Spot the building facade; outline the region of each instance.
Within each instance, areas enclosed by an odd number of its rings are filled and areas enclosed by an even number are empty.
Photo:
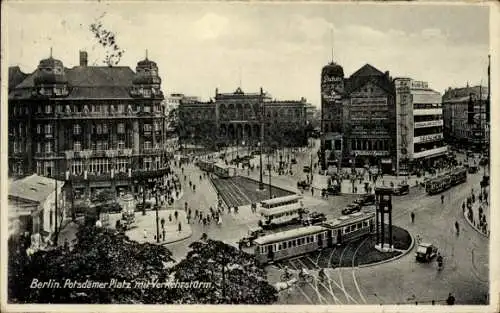
[[[9,218],[9,235],[20,234],[27,232],[32,234],[41,233],[49,234],[54,232],[57,219],[57,226],[70,215],[63,209],[65,206],[65,200],[63,194],[63,181],[56,182],[54,179],[43,177],[34,174],[14,181],[9,184],[8,204]],[[56,199],[57,201],[57,208],[58,216],[56,220]]]
[[[489,125],[489,121],[487,118],[486,109],[488,98],[488,88],[484,86],[478,86],[470,87],[468,86],[464,88],[448,88],[442,98],[442,102],[444,122],[444,138],[449,144],[454,146],[473,150],[479,152],[483,151],[489,144],[490,140]]]
[[[65,68],[62,62],[51,57],[40,61],[38,68],[11,91],[9,95],[9,175],[24,175],[33,173],[66,181],[76,195],[88,195],[102,188],[110,188],[114,190],[129,189],[139,183],[163,177],[168,171],[169,156],[165,153],[165,116],[162,102],[164,98],[160,87],[161,81],[156,63],[147,59],[137,63],[135,73],[130,67],[100,67],[87,65],[87,53],[82,51],[80,55],[80,65],[72,68]]]
[[[321,119],[320,123],[322,140],[321,151],[324,151],[325,156],[319,156],[323,161],[323,168],[327,167],[326,159],[335,163],[335,160],[340,160],[342,153],[343,114],[344,78],[344,69],[333,61],[322,68],[321,75]]]
[[[294,146],[308,144],[305,136],[306,118],[306,100],[294,101],[278,101],[274,100],[262,90],[258,93],[244,93],[239,87],[234,93],[219,93],[216,88],[215,101],[206,102],[182,101],[179,108],[180,141],[214,147],[228,145],[236,145],[256,147],[261,140],[261,125],[264,129],[264,144],[279,146]]]
[[[415,168],[419,168],[423,165],[431,166],[433,161],[445,155],[448,150],[448,148],[444,141],[443,130],[443,110],[441,104],[441,96],[439,92],[430,89],[427,82],[417,81],[407,78],[397,78],[394,80],[396,91],[396,116],[397,134],[396,138],[397,150],[397,162],[398,170],[407,171],[411,171]]]
[[[359,166],[371,165],[378,166],[385,172],[395,171],[396,139],[396,129],[395,90],[393,81],[388,72],[383,73],[367,63],[345,81],[345,90],[343,100],[343,158],[348,160],[349,164]]]

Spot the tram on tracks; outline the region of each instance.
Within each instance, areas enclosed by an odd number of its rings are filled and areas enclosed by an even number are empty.
[[[360,212],[326,221],[321,224],[317,225],[302,227],[260,237],[254,240],[255,245],[255,257],[260,264],[265,264],[297,256],[336,245],[340,245],[373,232],[375,223],[375,213],[370,213]]]
[[[220,178],[227,178],[232,177],[236,175],[236,170],[234,167],[228,166],[221,164],[214,164],[213,169],[214,174],[218,176]]]
[[[447,173],[434,178],[430,179],[426,182],[426,192],[431,195],[437,194],[442,192],[452,187],[462,183],[466,182],[467,178],[467,170],[464,168],[456,168]]]
[[[214,161],[198,160],[196,163],[197,166],[202,170],[206,172],[212,172],[214,171],[214,167],[215,163]]]

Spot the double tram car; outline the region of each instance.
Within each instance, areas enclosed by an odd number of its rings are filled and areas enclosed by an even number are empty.
[[[255,250],[255,255],[258,262],[264,264],[312,252],[324,248],[342,244],[373,232],[375,223],[375,213],[370,213],[360,212],[326,221],[320,225],[308,226],[285,231],[268,235],[253,240],[256,245]]]
[[[429,180],[426,185],[426,192],[431,195],[440,193],[448,189],[452,186],[452,179],[450,175],[442,175]]]

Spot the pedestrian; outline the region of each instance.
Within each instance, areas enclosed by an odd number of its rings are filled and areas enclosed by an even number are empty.
[[[415,215],[415,213],[413,212],[411,212],[411,223],[414,223]]]
[[[162,238],[164,242],[166,239],[166,231],[164,228],[162,231]]]
[[[455,303],[455,298],[450,292],[449,295],[446,301],[447,305],[454,305]]]
[[[143,231],[144,238],[146,239],[147,237],[147,231],[145,228]]]
[[[314,196],[314,187],[311,187],[311,195]]]
[[[444,195],[441,195],[441,203],[444,204]]]
[[[465,206],[466,208],[465,201],[462,203],[462,208],[464,213],[465,211]]]
[[[169,217],[169,221],[171,224],[172,220],[172,215],[170,212]]]
[[[182,225],[180,221],[178,224],[178,232],[181,232],[182,229]]]
[[[196,189],[196,185],[193,184],[193,190],[195,193]]]
[[[174,216],[177,221],[178,218],[178,213],[177,209],[174,213]]]
[[[195,211],[195,217],[198,217],[199,213],[197,208]]]

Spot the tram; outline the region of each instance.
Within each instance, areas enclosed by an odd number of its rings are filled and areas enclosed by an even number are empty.
[[[339,245],[373,232],[375,223],[375,213],[370,213],[360,212],[326,221],[321,224],[317,225],[302,227],[260,237],[254,240],[255,246],[255,257],[260,264],[266,264],[304,254],[335,245]]]
[[[216,162],[212,161],[198,160],[196,164],[200,169],[206,172],[212,172],[214,171],[214,167],[215,163]]]
[[[465,182],[467,178],[467,172],[465,168],[456,168],[450,172],[434,178],[428,180],[426,184],[426,192],[431,195],[440,193],[452,187]]]
[[[233,167],[228,166],[221,164],[214,164],[213,169],[214,174],[215,174],[220,178],[228,178],[234,176],[235,176],[236,169]]]
[[[455,169],[450,173],[453,186],[466,182],[467,178],[467,171],[464,167]]]

